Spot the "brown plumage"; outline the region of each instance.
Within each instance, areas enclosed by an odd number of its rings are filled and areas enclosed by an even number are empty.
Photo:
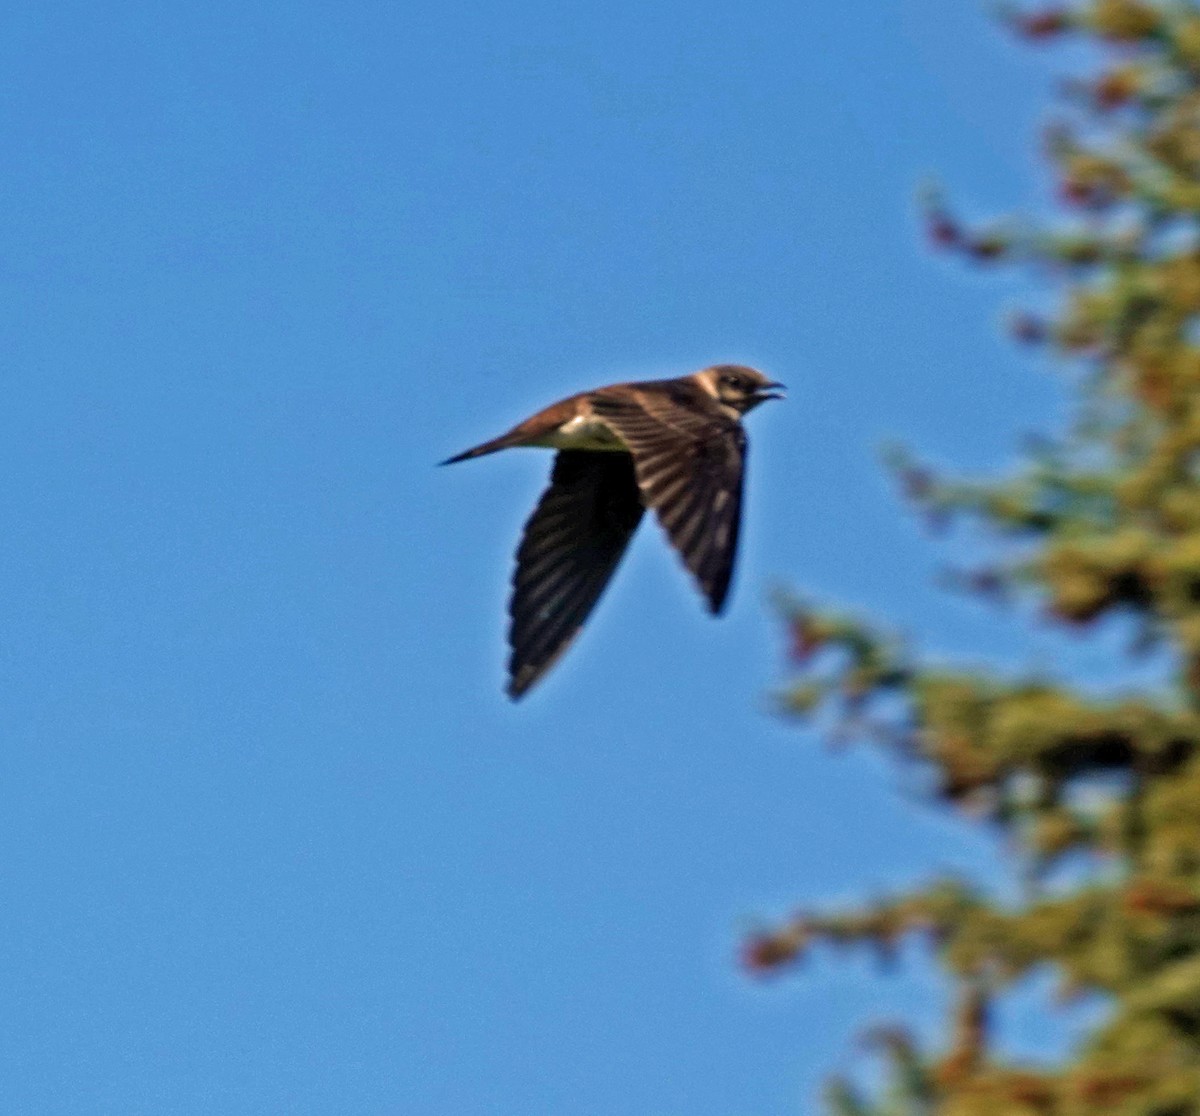
[[[715,615],[724,608],[736,558],[746,446],[741,416],[763,400],[781,397],[770,389],[782,387],[754,369],[734,365],[718,365],[679,379],[613,385],[573,396],[540,411],[501,436],[448,459],[446,465],[516,446],[544,446],[558,449],[549,485],[525,527],[512,584],[508,694],[515,699],[525,693],[566,650],[603,592],[646,508],[651,507]]]

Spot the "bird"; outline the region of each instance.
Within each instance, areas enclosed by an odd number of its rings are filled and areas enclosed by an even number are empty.
[[[717,364],[679,378],[614,384],[576,394],[544,408],[499,436],[446,459],[441,465],[453,464],[514,447],[548,447],[556,450],[549,484],[526,522],[517,552],[509,608],[507,695],[515,701],[528,692],[563,655],[583,626],[611,578],[647,508],[652,509],[667,538],[691,574],[711,614],[720,615],[727,601],[738,542],[747,438],[741,418],[765,400],[782,399],[783,385],[748,365]]]

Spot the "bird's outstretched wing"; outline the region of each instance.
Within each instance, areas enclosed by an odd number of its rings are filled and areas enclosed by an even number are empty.
[[[604,590],[644,512],[631,456],[627,453],[562,450],[556,456],[549,485],[527,523],[517,553],[510,609],[509,695],[515,700],[531,688],[569,646]]]
[[[713,614],[720,613],[727,597],[736,556],[747,440],[742,424],[699,395],[699,389],[669,381],[641,386],[642,390],[613,396],[598,392],[590,397],[595,412],[621,436],[633,455],[637,481],[644,503],[653,508],[669,539],[696,580]]]

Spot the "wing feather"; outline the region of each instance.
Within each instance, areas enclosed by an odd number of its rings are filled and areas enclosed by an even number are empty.
[[[653,509],[670,541],[697,582],[711,612],[719,613],[725,605],[736,559],[747,443],[743,426],[695,388],[689,391],[667,382],[656,391],[623,392],[619,394],[594,393],[589,399],[596,414],[615,429],[632,453],[638,484],[645,504]]]
[[[550,483],[527,523],[517,554],[510,608],[510,656],[508,693],[515,699],[527,692],[565,651],[579,631],[611,578],[644,511],[631,456],[627,453],[562,450],[556,456]]]

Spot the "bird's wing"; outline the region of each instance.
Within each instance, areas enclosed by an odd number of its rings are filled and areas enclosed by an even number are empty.
[[[622,452],[591,452],[563,450],[556,455],[550,483],[527,523],[517,553],[510,609],[509,695],[515,699],[530,689],[568,647],[604,590],[644,512],[630,455]]]
[[[633,455],[637,481],[644,503],[653,508],[669,539],[696,580],[713,614],[722,611],[728,592],[738,543],[746,445],[744,427],[694,390],[665,382],[647,390],[608,395],[599,392],[591,396],[593,411],[618,433]]]

